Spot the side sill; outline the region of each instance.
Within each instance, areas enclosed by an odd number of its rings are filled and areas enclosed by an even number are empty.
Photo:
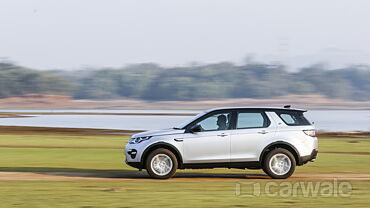
[[[248,169],[260,169],[262,168],[260,163],[257,161],[253,161],[249,162],[234,162],[210,163],[187,163],[183,164],[183,168],[180,169],[203,169],[222,168],[229,168]]]

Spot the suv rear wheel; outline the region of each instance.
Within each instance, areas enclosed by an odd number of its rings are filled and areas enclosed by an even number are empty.
[[[146,160],[146,169],[149,175],[154,178],[161,179],[167,179],[172,177],[175,175],[178,165],[178,163],[176,157],[170,150],[162,148],[160,148],[151,152],[148,156]]]
[[[265,158],[263,168],[264,172],[274,179],[284,179],[290,177],[293,173],[295,169],[296,166],[296,162],[294,157],[292,153],[286,149],[282,148],[276,148],[268,153]]]

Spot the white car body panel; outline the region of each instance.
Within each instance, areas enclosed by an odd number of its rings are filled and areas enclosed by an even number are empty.
[[[276,131],[276,122],[272,120],[271,116],[268,111],[266,114],[269,118],[271,122],[267,128],[262,128],[240,129],[231,130],[231,138],[230,161],[232,162],[254,161],[258,161],[261,153],[264,148],[268,144],[274,139]]]
[[[184,134],[183,149],[183,159],[184,163],[205,163],[226,162],[230,162],[230,130],[226,130],[222,131],[214,131],[206,132],[188,133]]]
[[[289,145],[296,151],[299,157],[310,156],[314,150],[318,149],[318,142],[316,137],[306,135],[303,130],[315,129],[313,125],[295,126],[289,126],[273,111],[275,109],[263,108],[266,115],[270,121],[270,126],[263,128],[235,129],[215,131],[209,131],[190,133],[183,129],[167,129],[156,131],[149,131],[133,135],[132,138],[145,137],[150,136],[151,138],[136,144],[130,143],[126,145],[125,149],[126,163],[142,163],[144,159],[143,155],[148,149],[154,145],[167,145],[174,149],[180,156],[184,164],[222,163],[237,162],[260,162],[261,155],[268,146],[276,143]],[[137,151],[136,157],[132,158],[129,152],[133,150]],[[213,109],[201,114],[204,115],[213,111]],[[198,115],[195,119],[202,117]]]

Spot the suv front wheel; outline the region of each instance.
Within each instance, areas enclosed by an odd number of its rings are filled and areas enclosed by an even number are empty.
[[[172,177],[175,175],[178,165],[178,163],[176,157],[170,150],[162,148],[160,148],[151,152],[148,156],[146,160],[146,169],[149,175],[154,178],[161,179],[167,179]]]
[[[289,177],[293,174],[294,171],[296,166],[296,162],[294,157],[291,152],[286,149],[282,148],[276,148],[269,152],[266,156],[264,162],[263,169],[266,174],[275,179],[285,179]]]

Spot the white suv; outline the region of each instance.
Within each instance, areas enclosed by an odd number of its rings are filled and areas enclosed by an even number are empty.
[[[177,169],[198,168],[226,168],[261,169],[272,178],[288,178],[294,172],[296,165],[302,165],[315,160],[318,152],[318,142],[314,128],[311,124],[303,115],[306,110],[294,109],[287,105],[283,108],[270,108],[262,107],[254,108],[248,107],[212,109],[198,115],[190,121],[175,128],[156,131],[150,131],[136,134],[132,136],[125,148],[126,164],[139,169],[146,169],[152,178],[166,179],[174,176]]]

